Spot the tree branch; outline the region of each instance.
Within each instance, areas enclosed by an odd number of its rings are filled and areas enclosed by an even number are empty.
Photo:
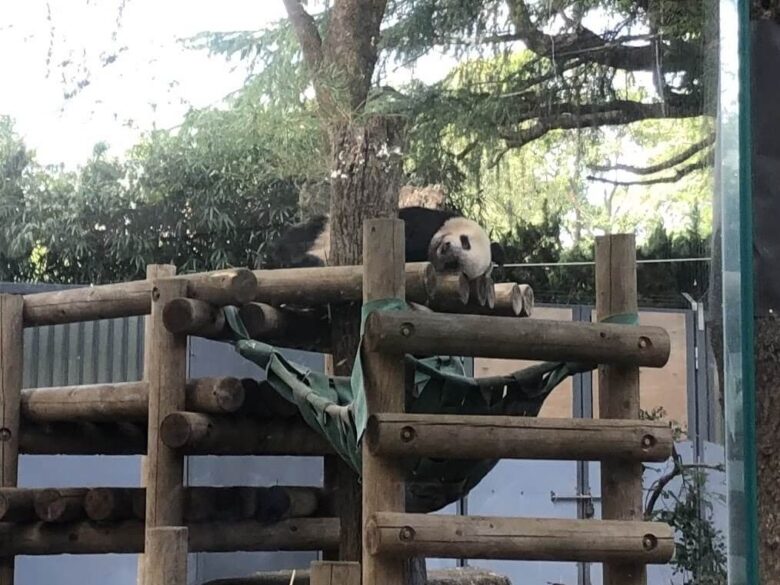
[[[580,24],[576,25],[573,32],[567,32],[554,35],[543,33],[531,19],[530,12],[525,0],[508,0],[510,18],[516,29],[513,40],[521,40],[537,55],[558,59],[565,59],[574,56],[584,57],[590,62],[628,71],[656,71],[660,59],[666,71],[679,71],[688,70],[692,64],[699,62],[702,58],[701,49],[697,44],[675,41],[660,46],[660,56],[657,52],[657,42],[651,42],[647,45],[635,46],[625,44],[637,39],[632,36],[607,39]]]
[[[675,452],[673,455],[674,466],[671,470],[656,481],[648,498],[644,514],[645,520],[650,520],[655,510],[658,501],[662,494],[665,487],[677,477],[682,475],[684,472],[695,469],[704,469],[723,472],[726,468],[721,464],[683,464],[679,455]]]
[[[710,167],[714,159],[714,153],[711,152],[700,160],[680,168],[674,174],[652,179],[629,181],[619,181],[593,176],[588,176],[587,180],[598,182],[619,186],[646,186],[665,183],[674,183],[691,174],[699,170],[705,169]]]
[[[597,127],[607,125],[623,125],[641,120],[650,119],[695,117],[701,113],[695,100],[688,101],[682,100],[677,103],[662,104],[658,103],[644,103],[627,100],[615,100],[610,102],[599,104],[585,104],[581,105],[565,103],[554,105],[547,109],[548,115],[539,117],[534,124],[527,128],[515,131],[499,131],[500,137],[504,139],[510,147],[519,148],[532,141],[542,137],[552,130]],[[541,109],[531,105],[526,113],[521,111],[520,121]]]
[[[314,75],[318,70],[322,62],[322,41],[314,19],[304,8],[300,0],[283,0],[290,21],[301,46],[305,62]]]
[[[622,164],[608,165],[597,165],[590,167],[593,172],[607,172],[615,170],[620,170],[639,175],[648,175],[669,169],[688,160],[696,154],[712,145],[715,139],[714,133],[711,133],[703,140],[693,145],[682,152],[666,160],[656,164],[645,167],[640,167]]]

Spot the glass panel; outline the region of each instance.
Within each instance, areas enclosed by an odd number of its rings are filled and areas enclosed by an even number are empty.
[[[720,7],[720,108],[718,141],[721,211],[722,264],[725,425],[726,463],[728,488],[729,529],[728,534],[728,581],[730,585],[757,584],[755,426],[755,412],[753,378],[753,316],[751,191],[750,186],[749,1],[722,0]]]

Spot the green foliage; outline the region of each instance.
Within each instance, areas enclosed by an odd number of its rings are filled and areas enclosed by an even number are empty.
[[[317,154],[321,146],[317,132],[305,127],[305,117],[296,114],[294,128],[284,122],[284,112],[270,111],[251,99],[237,100],[229,109],[192,112],[176,131],[155,131],[133,149],[126,160],[109,159],[101,144],[78,173],[38,166],[6,119],[0,128],[1,162],[4,171],[0,203],[1,280],[39,280],[64,283],[103,283],[143,277],[147,263],[174,263],[182,271],[210,270],[232,265],[260,267],[267,246],[297,214],[299,186],[322,172]],[[306,150],[309,156],[295,155]]]
[[[595,300],[592,243],[568,248],[562,244],[562,221],[559,213],[545,209],[541,221],[531,222],[520,220],[515,223],[514,228],[498,238],[506,250],[506,264],[550,264],[550,266],[508,267],[498,271],[497,276],[499,280],[526,283],[532,286],[537,302],[568,304],[573,303],[592,304]],[[639,304],[644,307],[656,307],[681,308],[690,306],[681,293],[688,293],[695,299],[705,298],[710,264],[706,262],[671,262],[639,264],[637,272]],[[680,233],[668,233],[659,222],[646,242],[637,249],[638,260],[701,258],[709,257],[709,234],[703,232],[694,212],[686,230]]]

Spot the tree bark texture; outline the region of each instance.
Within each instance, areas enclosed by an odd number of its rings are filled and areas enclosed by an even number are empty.
[[[365,115],[364,111],[378,54],[380,28],[388,0],[336,0],[331,7],[326,31],[320,32],[313,18],[307,13],[301,0],[284,0],[289,19],[299,41],[316,93],[320,116],[328,132],[331,159],[330,242],[330,265],[362,264],[363,221],[370,218],[396,217],[402,172],[403,122],[400,117]],[[339,557],[344,561],[361,561],[362,524],[359,504],[362,498],[357,478],[341,465],[337,478],[339,506],[348,505],[354,512],[341,511],[342,537]],[[333,370],[336,375],[350,374],[359,341],[360,306],[356,304],[332,309]],[[407,580],[408,585],[423,585],[423,579]],[[422,576],[426,572],[422,561]]]
[[[780,573],[780,485],[777,480],[780,475],[780,454],[777,449],[780,442],[780,396],[777,391],[777,382],[780,378],[780,319],[773,315],[764,317],[757,317],[755,321],[755,349],[756,365],[757,441],[758,497],[759,558],[759,575],[761,583],[774,583]]]

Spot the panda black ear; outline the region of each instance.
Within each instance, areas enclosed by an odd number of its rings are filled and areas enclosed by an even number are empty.
[[[498,242],[492,242],[490,247],[491,251],[491,261],[499,266],[503,266],[505,262],[505,252],[503,247]]]

